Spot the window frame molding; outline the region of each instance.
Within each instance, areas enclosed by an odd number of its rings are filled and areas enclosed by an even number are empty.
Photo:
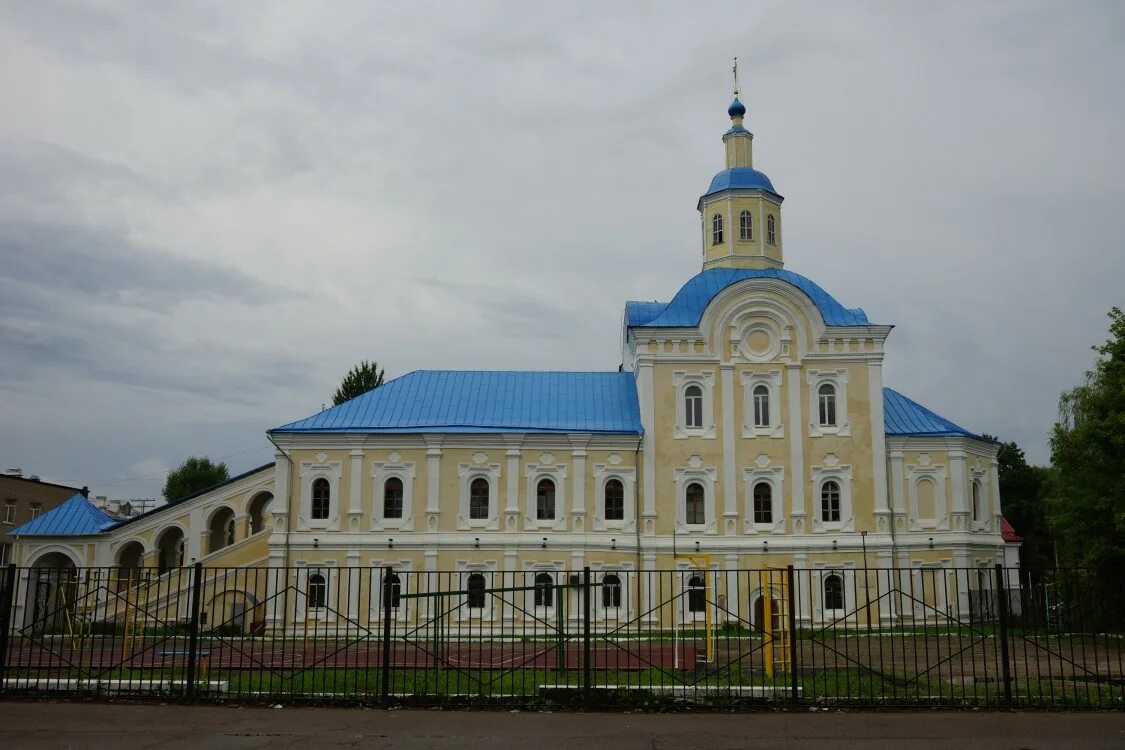
[[[854,561],[836,563],[816,562],[813,567],[816,581],[816,595],[813,605],[815,610],[815,614],[819,614],[822,623],[843,619],[853,620],[859,616],[857,600],[856,566]],[[832,574],[840,576],[843,588],[843,609],[829,609],[825,608],[824,585],[825,579]]]
[[[547,529],[565,532],[567,525],[567,488],[568,468],[566,464],[529,464],[525,465],[524,471],[526,480],[526,509],[524,523],[524,529],[535,530]],[[538,519],[537,494],[538,485],[541,479],[549,479],[555,484],[555,518],[550,520]]]
[[[14,500],[6,500],[4,504],[4,514],[2,522],[7,525],[15,525],[16,515],[17,517],[18,503]]]
[[[311,620],[333,622],[337,620],[336,612],[338,608],[336,579],[337,573],[335,560],[312,562],[305,560],[295,560],[297,583],[297,589],[305,594],[294,603],[296,623]],[[309,578],[316,573],[325,577],[325,597],[324,606],[316,609],[308,607],[308,592]]]
[[[707,568],[702,568],[688,561],[678,561],[673,572],[680,577],[679,587],[682,593],[679,604],[676,608],[680,625],[686,625],[705,622],[707,605],[712,607],[712,622],[718,622],[722,613],[717,606],[720,589],[725,593],[725,577],[721,573],[717,563],[713,563]],[[695,575],[711,579],[711,601],[708,602],[706,587],[704,591],[704,609],[698,612],[691,612],[690,607],[690,581]]]
[[[592,466],[595,483],[595,498],[594,513],[591,525],[592,531],[610,531],[633,532],[636,528],[636,467],[622,467],[599,463]],[[623,484],[623,520],[605,520],[604,488],[609,479],[618,479]]]
[[[680,533],[693,533],[714,534],[718,533],[718,522],[716,512],[716,486],[718,479],[718,468],[699,466],[697,467],[673,467],[673,478],[675,489],[675,500],[676,514],[675,519],[676,531]],[[701,484],[704,492],[704,514],[705,520],[703,524],[686,524],[686,487],[693,483]]]
[[[495,588],[498,580],[502,583],[504,574],[498,572],[496,560],[478,561],[457,560],[455,566],[455,571],[458,575],[458,586],[468,590],[468,577],[473,573],[480,573],[484,575],[486,593],[488,588]],[[495,606],[495,595],[485,594],[484,608],[478,609],[468,607],[466,594],[466,604],[458,607],[457,621],[470,621],[491,622],[495,620],[498,613],[502,609]]]
[[[829,465],[812,466],[809,473],[813,488],[812,499],[814,504],[812,529],[817,533],[825,533],[835,531],[855,531],[855,519],[852,501],[854,472],[851,465]],[[822,520],[822,486],[829,481],[835,481],[840,489],[840,522],[827,522]]]
[[[460,494],[457,521],[458,530],[480,529],[491,530],[498,530],[500,526],[499,490],[502,473],[501,464],[477,464],[459,463],[458,472]],[[470,486],[475,478],[483,478],[489,482],[489,510],[488,517],[483,519],[470,519]]]
[[[373,462],[371,471],[373,492],[373,505],[369,530],[376,531],[391,529],[403,531],[412,531],[414,527],[413,498],[413,487],[416,471],[415,462]],[[389,478],[398,478],[403,484],[402,518],[397,519],[385,518],[384,498],[385,484]]]
[[[716,439],[716,427],[714,413],[714,391],[715,375],[714,371],[689,372],[678,370],[673,372],[673,385],[676,396],[676,419],[673,429],[673,439],[684,439],[692,437],[700,437],[706,439]],[[685,401],[687,387],[697,385],[702,390],[702,427],[688,427]]]
[[[990,481],[989,471],[985,469],[974,468],[969,470],[969,489],[970,517],[973,531],[987,531],[991,529],[992,512],[992,503],[989,491]],[[974,485],[979,486],[979,519],[973,519],[972,514],[972,498]]]
[[[341,481],[343,470],[343,461],[307,461],[300,464],[299,478],[301,483],[300,505],[298,517],[298,530],[340,530]],[[312,519],[312,484],[318,477],[328,480],[330,490],[329,515],[326,519]]]
[[[712,215],[711,232],[712,238],[711,245],[712,247],[724,245],[725,237],[725,222],[723,214],[721,210],[717,210]]]
[[[413,563],[410,559],[382,560],[372,560],[367,564],[370,572],[369,612],[368,616],[369,622],[383,622],[383,590],[382,579],[385,568],[390,567],[393,573],[398,575],[400,583],[400,595],[405,595],[408,591]],[[392,610],[392,621],[405,621],[409,619],[409,611],[414,600],[406,597],[400,599],[400,606]]]
[[[611,621],[627,621],[633,618],[633,612],[630,583],[635,578],[633,562],[615,562],[593,561],[589,563],[591,573],[591,584],[592,596],[596,596],[596,603],[592,610],[592,618],[596,621],[602,622]],[[602,590],[603,580],[605,576],[610,574],[617,575],[620,580],[621,605],[617,607],[607,607],[603,606]]]
[[[811,369],[806,371],[806,380],[809,392],[809,437],[817,437],[827,435],[848,436],[852,435],[848,412],[847,384],[849,372],[847,368],[837,368],[832,370],[823,370]],[[832,426],[819,424],[819,388],[826,383],[834,386],[836,393],[836,424]]]
[[[771,246],[775,246],[779,244],[778,240],[779,230],[779,221],[772,212],[766,214],[766,232],[765,236],[766,244]]]
[[[761,437],[784,438],[785,430],[780,418],[782,382],[783,376],[780,368],[763,372],[745,370],[741,372],[741,378],[743,389],[743,412],[742,437],[746,438]],[[760,427],[755,424],[754,403],[754,388],[763,384],[768,390],[770,419],[768,425]]]
[[[750,243],[754,242],[754,225],[753,212],[745,208],[740,210],[738,215],[739,225],[738,241],[743,242]],[[743,218],[745,217],[749,219],[749,236],[745,236],[743,231],[744,227]]]
[[[556,613],[560,598],[566,595],[569,589],[561,587],[565,584],[566,570],[565,562],[559,561],[529,561],[525,560],[520,575],[522,575],[522,586],[526,587],[524,595],[520,614],[527,620],[542,619],[550,622],[549,618]],[[551,605],[535,605],[535,595],[536,577],[541,574],[548,574],[553,578]]]
[[[771,533],[783,533],[785,529],[785,507],[783,491],[785,471],[784,466],[772,466],[768,467],[743,468],[744,501],[745,511],[743,522],[743,534]],[[771,514],[773,521],[767,525],[754,522],[754,507],[753,488],[758,484],[763,482],[771,486]]]
[[[910,531],[937,530],[948,530],[950,526],[949,504],[947,500],[947,483],[949,479],[948,467],[944,464],[924,463],[905,465],[905,481],[907,485],[909,509],[908,525]],[[934,516],[930,518],[919,518],[918,482],[926,478],[934,483]]]

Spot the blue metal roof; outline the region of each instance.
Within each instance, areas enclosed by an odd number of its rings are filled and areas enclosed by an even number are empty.
[[[730,117],[743,117],[746,113],[746,107],[736,96],[728,108],[727,112]]]
[[[715,175],[704,197],[726,189],[763,189],[780,197],[769,178],[763,172],[747,167],[736,167],[724,170]]]
[[[940,416],[891,388],[883,388],[885,435],[924,436],[962,436],[980,439],[985,439]]]
[[[10,536],[61,536],[98,534],[118,524],[119,520],[112,517],[92,505],[86,497],[78,493],[51,510],[9,532]]]
[[[349,401],[301,420],[277,428],[272,432],[373,432],[406,433],[431,432],[488,433],[511,431],[528,432],[577,432],[642,434],[634,374],[625,372],[434,371],[413,371]]]
[[[792,272],[779,269],[744,269],[714,268],[703,272],[690,279],[668,303],[631,301],[626,303],[626,320],[629,327],[687,327],[699,325],[704,310],[714,297],[727,287],[744,279],[763,278],[777,279],[788,282],[805,293],[817,307],[828,326],[870,325],[866,315],[861,309],[847,309],[811,280]]]

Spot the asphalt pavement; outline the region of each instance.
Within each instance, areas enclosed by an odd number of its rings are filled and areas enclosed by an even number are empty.
[[[141,748],[225,750],[229,748],[399,748],[407,750],[530,748],[537,750],[576,750],[587,748],[621,750],[785,748],[888,748],[1042,750],[1057,748],[1125,748],[1125,713],[1019,712],[860,712],[798,711],[787,713],[712,714],[566,713],[294,707],[254,707],[44,702],[0,702],[0,747],[13,750],[110,748],[117,750]]]

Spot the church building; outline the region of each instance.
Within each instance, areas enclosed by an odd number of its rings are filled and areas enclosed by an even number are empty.
[[[621,324],[622,365],[611,372],[414,371],[336,407],[269,430],[276,461],[127,521],[110,518],[79,496],[12,531],[16,563],[29,568],[111,567],[167,575],[198,560],[207,568],[290,568],[341,598],[332,605],[354,617],[378,616],[377,591],[342,589],[332,581],[343,569],[392,567],[405,572],[450,571],[478,581],[513,575],[553,581],[588,566],[598,581],[642,581],[631,572],[786,568],[822,571],[826,582],[801,618],[821,621],[855,605],[857,570],[981,568],[1018,564],[1018,545],[1006,543],[998,488],[996,443],[953,423],[884,384],[883,359],[892,325],[870,321],[862,309],[846,307],[813,281],[785,267],[783,197],[766,174],[754,168],[753,141],[737,91],[722,139],[725,163],[698,200],[700,271],[662,302],[626,301]],[[628,590],[617,597],[643,612],[653,593]]]

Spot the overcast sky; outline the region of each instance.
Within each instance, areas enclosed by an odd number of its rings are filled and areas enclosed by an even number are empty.
[[[36,2],[0,6],[0,463],[118,497],[158,497],[165,471],[193,453],[225,458],[233,474],[272,459],[263,431],[317,411],[355,361],[376,358],[391,377],[419,368],[616,369],[624,299],[667,299],[700,268],[697,199],[722,164],[732,56],[738,55],[757,162],[784,196],[786,267],[813,279],[848,307],[862,306],[872,321],[897,325],[888,342],[885,382],[966,427],[1016,440],[1041,463],[1060,392],[1078,382],[1107,331],[1107,309],[1124,301],[1125,255],[1120,224],[1125,203],[1125,5],[1118,3],[733,3],[235,2]]]

